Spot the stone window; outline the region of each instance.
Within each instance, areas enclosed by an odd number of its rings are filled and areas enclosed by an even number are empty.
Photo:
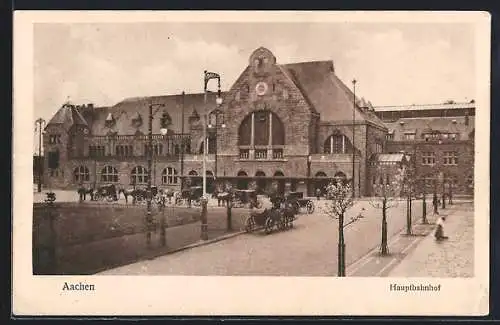
[[[378,140],[375,144],[375,152],[378,153],[382,153],[383,151],[383,144],[379,141]]]
[[[283,99],[287,100],[289,98],[289,94],[287,89],[285,88],[284,88],[282,93]]]
[[[435,163],[435,153],[433,152],[422,152],[422,164],[425,165],[434,165]]]
[[[216,138],[212,136],[208,138],[208,154],[215,154],[216,150]],[[202,154],[204,154],[205,143],[203,141],[200,145],[199,152],[200,156]]]
[[[166,167],[162,172],[162,184],[168,184],[166,185],[174,184],[178,184],[178,175],[177,170],[171,167]]]
[[[105,156],[105,146],[95,145],[90,145],[89,148],[89,156],[94,158],[98,157],[102,157]]]
[[[414,141],[415,139],[415,133],[406,133],[404,134],[403,135],[403,139],[401,140],[406,141]]]
[[[115,149],[116,155],[122,157],[128,157],[133,156],[133,146],[131,145],[117,145]]]
[[[324,153],[329,154],[342,154],[352,152],[352,146],[349,139],[344,135],[342,134],[333,134],[327,138],[324,144]]]
[[[76,168],[75,167],[73,175],[74,179],[74,182],[88,182],[90,177],[89,169],[85,166],[80,166]]]
[[[105,166],[101,171],[101,181],[104,182],[110,182],[117,183],[118,181],[118,172],[116,168],[112,166]]]
[[[146,184],[148,181],[148,174],[147,169],[141,166],[137,166],[133,168],[131,174],[131,180],[132,184]]]
[[[446,165],[457,165],[458,163],[458,153],[454,151],[445,151],[443,157],[443,164]]]
[[[162,155],[163,151],[163,145],[161,144],[154,144],[153,147],[153,155],[155,156]],[[150,146],[146,144],[144,146],[144,155],[146,156],[149,154],[149,150]]]
[[[394,132],[392,131],[386,134],[386,140],[392,141],[393,139],[394,141]]]
[[[51,134],[49,137],[49,143],[52,144],[60,144],[61,142],[61,135],[59,134]]]

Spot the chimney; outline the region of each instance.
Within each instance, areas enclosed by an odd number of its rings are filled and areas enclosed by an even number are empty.
[[[94,108],[94,104],[92,103],[88,103],[87,106],[88,109],[91,110]]]

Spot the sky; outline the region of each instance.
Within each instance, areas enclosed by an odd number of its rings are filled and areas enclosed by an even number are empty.
[[[247,65],[249,56],[257,47],[264,46],[273,52],[279,64],[319,60],[331,60],[340,79],[350,87],[353,77],[357,80],[356,93],[368,100],[375,106],[441,103],[450,99],[459,102],[474,99],[475,67],[474,28],[466,23],[339,23],[161,23],[36,23],[34,29],[34,73],[35,117],[43,117],[48,121],[67,99],[76,104],[93,103],[97,106],[113,105],[128,97],[199,92],[203,92],[203,71],[208,70],[220,73],[223,91],[229,89]]]

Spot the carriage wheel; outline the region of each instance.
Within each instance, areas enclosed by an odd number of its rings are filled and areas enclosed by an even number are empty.
[[[245,230],[247,233],[252,232],[255,226],[255,222],[253,217],[251,216],[247,218],[245,224]]]
[[[106,196],[106,200],[107,202],[111,202],[114,201],[114,200],[113,196]]]
[[[201,204],[201,200],[197,199],[197,200],[192,201],[193,205],[197,207],[199,207]]]
[[[95,195],[94,193],[94,200],[97,201],[101,200],[102,198],[100,194],[96,193]]]
[[[313,213],[315,209],[314,205],[312,201],[308,201],[306,206],[307,210],[307,211],[308,214],[312,214]]]
[[[266,234],[270,234],[272,231],[274,226],[274,222],[272,218],[268,217],[267,216],[265,223],[265,232]]]

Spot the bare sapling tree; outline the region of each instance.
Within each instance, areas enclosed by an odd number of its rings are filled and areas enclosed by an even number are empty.
[[[350,183],[338,180],[329,184],[326,188],[326,196],[327,202],[325,206],[325,213],[334,220],[338,220],[338,277],[344,277],[346,268],[345,261],[345,252],[344,229],[345,227],[359,219],[361,215],[352,218],[346,224],[345,219],[345,213],[353,206],[354,202],[352,194],[352,187]]]
[[[403,192],[405,196],[406,200],[406,215],[407,219],[406,226],[406,235],[412,235],[412,201],[416,194],[416,181],[417,183],[415,169],[412,165],[406,167],[404,174],[402,175],[403,179]]]
[[[388,243],[387,214],[388,210],[398,205],[402,191],[402,187],[405,171],[404,167],[399,168],[395,174],[392,170],[392,177],[391,172],[379,165],[377,168],[377,172],[380,181],[373,185],[373,195],[369,202],[371,206],[377,209],[380,209],[382,213],[381,238],[381,244],[380,251],[381,255],[389,255]]]

